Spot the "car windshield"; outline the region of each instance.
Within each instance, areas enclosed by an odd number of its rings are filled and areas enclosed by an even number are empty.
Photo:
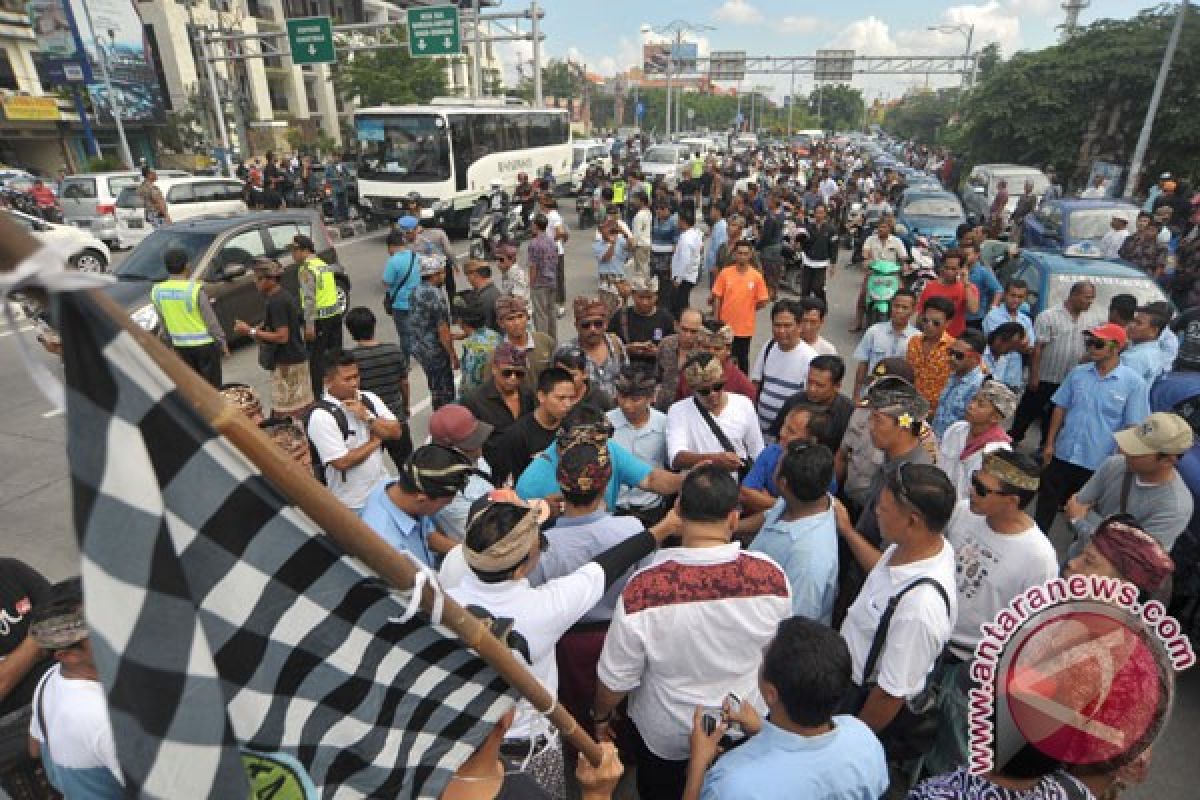
[[[360,148],[359,177],[378,180],[419,181],[425,182],[446,180],[451,177],[450,146],[444,119],[440,115],[428,114],[394,114],[396,115],[360,117],[356,121],[356,131]]]
[[[138,192],[136,186],[128,186],[120,191],[118,196],[116,205],[120,208],[144,208],[144,201],[142,197]]]
[[[1139,305],[1166,300],[1164,293],[1152,279],[1137,277],[1105,277],[1083,274],[1063,274],[1052,274],[1049,279],[1048,296],[1041,304],[1041,309],[1056,308],[1063,304],[1072,285],[1079,281],[1089,281],[1096,287],[1096,298],[1088,312],[1084,315],[1089,324],[1100,324],[1107,321],[1108,308],[1113,297],[1120,294],[1131,294],[1136,297]]]
[[[941,198],[930,197],[915,199],[906,204],[903,210],[907,215],[952,218],[956,219],[962,216],[962,212],[957,202],[948,198]]]
[[[1045,176],[1039,171],[1023,173],[1010,173],[994,174],[988,195],[993,197],[998,191],[999,180],[1005,180],[1007,184],[1007,190],[1011,198],[1015,198],[1024,192],[1024,186],[1026,179],[1033,183],[1033,194],[1040,196],[1049,185]]]
[[[678,160],[676,149],[667,147],[651,147],[642,158],[643,163],[665,163],[669,164],[674,163]]]
[[[110,195],[115,197],[119,195],[122,190],[127,187],[136,187],[139,183],[138,179],[132,176],[114,176],[107,179]]]
[[[192,264],[204,253],[215,238],[216,233],[163,229],[156,231],[136,246],[127,259],[116,268],[115,273],[120,280],[139,280],[154,281],[165,280],[167,275],[164,263],[165,253],[172,249],[181,249],[187,254],[188,262]]]
[[[1089,240],[1098,242],[1111,228],[1111,220],[1115,214],[1126,219],[1130,230],[1134,229],[1138,210],[1134,208],[1097,208],[1095,209],[1078,209],[1071,212],[1069,218],[1069,239],[1073,241]]]

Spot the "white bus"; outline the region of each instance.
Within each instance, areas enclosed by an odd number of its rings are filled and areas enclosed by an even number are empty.
[[[488,192],[493,181],[499,181],[506,190],[512,190],[521,171],[536,179],[547,164],[552,168],[556,183],[570,180],[573,153],[567,111],[502,105],[454,105],[436,100],[432,106],[387,106],[359,109],[354,114],[358,153],[357,180],[359,203],[373,216],[389,218],[400,217],[402,201],[415,192],[421,197],[422,216],[444,226],[465,227],[466,218],[475,202]]]

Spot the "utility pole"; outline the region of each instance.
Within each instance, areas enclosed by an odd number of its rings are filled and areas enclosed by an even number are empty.
[[[205,64],[207,78],[214,101],[213,105],[219,137],[222,149],[222,160],[226,175],[232,175],[233,171],[228,134],[224,117],[223,102],[218,90],[213,63],[213,59],[209,57],[208,46],[208,39],[209,31],[206,27],[200,38],[200,48]]]
[[[473,7],[474,15],[473,26],[474,36],[473,40],[472,73],[471,83],[472,87],[472,99],[477,101],[482,95],[482,68],[481,64],[482,48],[482,42],[480,12],[480,0],[473,0]]]
[[[102,80],[105,86],[106,95],[110,112],[112,114],[119,139],[122,158],[129,170],[134,169],[135,163],[133,159],[126,135],[118,101],[114,93],[109,66],[109,54],[105,50],[94,24],[89,3],[84,3],[83,7],[91,36],[97,47]],[[115,33],[111,28],[108,32],[111,44],[115,46]]]
[[[669,49],[666,68],[666,137],[669,142],[672,129],[672,68],[674,61],[674,56],[682,42],[684,33],[697,33],[708,30],[716,30],[711,26],[689,22],[682,20],[675,20],[656,29],[644,24],[641,29],[643,33],[652,32],[665,36],[674,35],[669,41]]]
[[[534,106],[540,108],[544,106],[541,67],[541,49],[539,35],[539,17],[540,11],[537,0],[531,0],[530,7],[531,19],[532,46],[534,93]],[[478,0],[476,0],[476,5],[478,8]]]
[[[672,110],[671,71],[673,60],[673,44],[669,44],[666,71],[666,93],[665,130],[666,142],[670,141],[672,121]]]
[[[793,112],[795,105],[795,84],[796,72],[794,66],[791,74],[791,78],[789,94],[788,119],[787,128],[789,139],[793,131]]]
[[[1145,118],[1137,141],[1127,177],[1124,192],[1124,198],[1132,198],[1142,169],[1154,121],[1173,59],[1183,27],[1189,0],[1184,0],[1180,4],[1180,8],[1167,44]]]

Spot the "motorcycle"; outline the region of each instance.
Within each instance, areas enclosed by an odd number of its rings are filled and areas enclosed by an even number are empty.
[[[904,267],[902,278],[904,286],[912,291],[919,297],[928,283],[937,280],[937,245],[925,236],[917,236],[910,251],[913,260]]]
[[[865,217],[865,206],[861,200],[855,200],[848,205],[844,226],[846,236],[842,237],[843,247],[853,250],[864,227]]]
[[[527,230],[521,212],[521,206],[509,202],[507,196],[502,190],[496,189],[490,195],[482,196],[473,207],[468,227],[468,254],[471,259],[491,259],[500,243],[507,240],[516,241],[523,237]]]
[[[901,265],[890,261],[876,260],[870,264],[866,284],[866,303],[865,326],[889,319],[891,302],[901,285]]]

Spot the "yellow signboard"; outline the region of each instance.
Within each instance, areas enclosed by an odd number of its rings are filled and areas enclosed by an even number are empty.
[[[56,99],[51,97],[11,96],[0,99],[0,104],[4,111],[5,118],[11,121],[25,120],[30,121],[56,121],[61,118]]]

